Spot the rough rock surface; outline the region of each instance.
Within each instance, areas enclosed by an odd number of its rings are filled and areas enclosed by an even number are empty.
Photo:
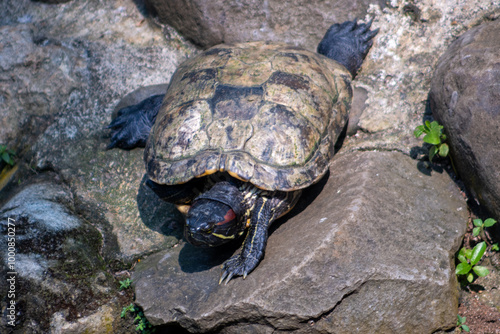
[[[325,32],[332,23],[364,17],[370,4],[376,4],[383,7],[386,1],[378,0],[326,1],[317,0],[313,1],[296,0],[292,1],[268,0],[264,1],[256,0],[233,1],[173,0],[146,0],[151,12],[158,15],[159,21],[170,25],[176,29],[184,36],[203,48],[223,43],[229,43],[256,40],[284,41],[291,44],[302,46],[309,50],[314,51]]]
[[[85,221],[75,215],[74,199],[68,187],[44,180],[27,186],[9,200],[0,210],[0,221],[2,245],[6,245],[8,236],[13,237],[15,250],[10,256],[7,247],[0,247],[1,271],[2,278],[11,277],[7,272],[16,272],[14,286],[15,298],[10,298],[16,302],[16,320],[18,325],[23,324],[25,329],[39,330],[43,328],[48,329],[51,313],[62,312],[69,319],[80,318],[95,310],[98,306],[107,302],[116,292],[113,278],[107,273],[105,262],[100,253],[102,239],[99,231]],[[12,290],[4,278],[0,282],[0,295],[5,297],[2,301],[7,302],[7,292]],[[80,304],[87,304],[85,311],[81,309]]]
[[[395,152],[359,152],[336,157],[331,166],[332,171],[327,182],[314,187],[305,194],[308,203],[278,227],[270,236],[264,260],[245,280],[238,278],[225,285],[218,285],[222,257],[216,253],[197,249],[187,244],[148,258],[139,264],[133,277],[138,301],[151,323],[181,326],[191,332],[220,331],[227,333],[252,333],[241,325],[256,324],[261,326],[258,332],[296,330],[300,332],[342,333],[429,333],[452,326],[456,320],[458,290],[452,263],[466,227],[467,209],[462,196],[446,174],[433,172],[431,177],[418,172],[415,160]]]
[[[101,240],[98,246],[87,247],[88,253],[103,262],[96,267],[97,276],[82,275],[88,291],[99,290],[108,280],[93,282],[103,271],[115,273],[129,267],[135,259],[154,253],[150,258],[160,258],[179,240],[178,217],[172,207],[158,200],[141,182],[144,169],[141,150],[123,151],[105,151],[109,134],[105,129],[122,97],[133,91],[129,101],[142,98],[139,87],[166,83],[179,63],[197,51],[171,28],[163,26],[164,32],[146,20],[141,0],[73,1],[56,5],[24,0],[3,0],[0,15],[0,61],[10,69],[0,69],[0,114],[2,118],[1,143],[15,143],[17,165],[10,183],[0,190],[0,207],[32,184],[33,175],[57,174],[58,182],[47,181],[46,188],[57,187],[72,200],[65,202],[48,200],[61,208],[68,208],[66,222],[75,219],[89,228],[87,235],[72,235],[78,228],[68,232],[71,238],[85,241],[87,236]],[[401,152],[400,160],[422,144],[411,136],[413,128],[422,121],[432,72],[439,56],[453,39],[480,22],[498,17],[499,9],[491,0],[424,0],[416,3],[398,0],[390,0],[385,8],[371,5],[368,9],[369,17],[375,16],[373,26],[381,29],[355,83],[364,94],[351,133],[358,132],[344,141],[342,153],[345,162],[357,151],[372,151],[374,155],[384,151]],[[27,302],[21,305],[31,316],[19,315],[20,319],[28,319],[15,328],[21,333],[68,333],[105,330],[110,333],[131,333],[135,327],[130,319],[128,327],[121,323],[120,308],[131,303],[131,299],[116,302],[117,291],[101,294],[110,301],[77,299],[83,295],[70,275],[59,275],[59,282],[34,280],[19,286],[19,293]],[[348,287],[354,292],[340,297],[342,291],[334,295],[342,300],[336,309],[348,319],[357,315],[346,313],[355,304],[358,289],[365,296],[378,289],[375,282]],[[53,234],[46,230],[41,239],[55,258],[71,258],[76,254],[59,239],[48,240]],[[173,249],[182,254],[181,266],[186,272],[200,270],[197,266],[205,253],[182,246]],[[49,308],[38,307],[40,284],[59,289],[70,303],[49,302]],[[273,267],[271,260],[282,258],[291,253],[312,250],[305,242],[294,248],[269,247],[264,264],[265,269]],[[453,326],[456,319],[454,297],[445,292],[441,294],[452,308],[434,328]],[[391,303],[400,291],[386,275],[380,289],[391,288],[383,297]],[[248,316],[242,324],[243,329],[269,332],[268,322],[250,324],[254,318]],[[289,306],[304,298],[300,291],[291,289],[295,294],[285,294],[276,298]],[[447,200],[432,208],[433,214],[450,211],[441,220],[455,219]],[[214,250],[205,269],[225,261],[219,250]],[[290,35],[285,40],[298,45],[293,36],[301,37],[302,27],[293,28],[284,25]],[[400,305],[414,303],[413,298],[421,293],[419,280],[414,289]],[[355,223],[340,226],[364,236],[368,233]],[[441,281],[454,270],[452,262],[445,269],[436,273]],[[287,7],[275,20],[296,20]],[[438,237],[439,231],[418,236],[418,243]],[[271,237],[276,238],[281,233],[290,233],[287,220]],[[426,262],[418,260],[422,266],[415,275],[416,279],[426,276]],[[414,179],[395,177],[385,183],[397,185]],[[378,324],[383,324],[392,314],[373,314]],[[30,217],[36,217],[36,207],[22,205]],[[269,323],[279,324],[280,313],[270,313]],[[240,314],[257,309],[258,305],[246,303]],[[307,41],[319,40],[324,32],[317,29]],[[243,292],[249,290],[239,279],[227,286],[240,286]],[[171,291],[151,287],[165,299]],[[452,247],[446,243],[438,253],[449,253]],[[208,271],[216,281],[219,271],[213,268]],[[315,322],[316,328],[327,327],[325,313],[323,323]],[[215,321],[223,321],[225,313],[217,313]],[[99,328],[91,325],[96,319],[103,319]],[[28,228],[33,220],[18,220]],[[300,225],[305,236],[310,230],[306,225]],[[405,261],[401,267],[402,273],[409,268]],[[230,323],[231,330],[240,330],[235,323]],[[419,204],[412,199],[405,207]],[[20,253],[19,262],[23,263],[26,257]],[[418,173],[415,161],[417,180],[425,175]],[[337,317],[330,321],[342,323],[342,319]],[[250,15],[240,22],[253,21]],[[178,268],[180,263],[172,262],[172,268]],[[449,291],[452,282],[441,291]],[[198,324],[189,323],[195,331]],[[244,283],[251,282],[252,273]],[[419,213],[431,210],[423,207]],[[6,300],[0,301],[3,310]],[[219,293],[231,290],[213,290]],[[402,254],[409,254],[403,247]]]
[[[70,41],[64,43],[39,35],[35,27],[25,22],[14,26],[0,26],[0,35],[2,39],[0,46],[0,95],[1,99],[0,108],[0,143],[9,143],[11,148],[22,149],[24,145],[30,145],[47,127],[54,119],[56,115],[76,91],[85,87],[84,82],[87,76],[85,60],[85,51]]]
[[[6,135],[0,139],[0,143],[23,143],[19,156],[28,151],[25,157],[34,169],[56,171],[74,188],[85,217],[95,223],[103,233],[105,259],[129,262],[137,257],[176,243],[177,237],[158,234],[143,224],[136,199],[144,169],[141,150],[126,152],[106,151],[108,130],[104,129],[111,119],[111,113],[121,97],[139,87],[152,84],[164,84],[178,65],[194,49],[190,46],[178,46],[179,40],[173,40],[169,46],[161,45],[163,38],[160,29],[152,29],[143,23],[144,19],[131,2],[114,1],[103,4],[98,1],[72,2],[55,6],[27,1],[11,1],[7,7],[15,13],[1,17],[3,45],[0,65],[5,71],[4,78],[14,78],[14,86],[6,79],[0,82],[5,98],[0,106],[7,117]],[[36,133],[42,133],[39,137],[27,135],[29,128],[17,126],[21,120],[33,118],[32,113],[38,115],[32,126]],[[38,96],[47,104],[39,110],[31,105]]]
[[[451,148],[450,153],[460,177],[472,192],[476,199],[490,211],[494,217],[500,217],[500,67],[500,20],[489,23],[485,23],[470,30],[453,42],[439,60],[433,80],[430,95],[430,105],[434,116],[445,128]]]

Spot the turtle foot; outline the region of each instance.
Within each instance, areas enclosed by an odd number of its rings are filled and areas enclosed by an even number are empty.
[[[322,54],[344,65],[351,73],[354,77],[362,63],[373,43],[373,37],[378,33],[379,29],[370,30],[372,20],[365,24],[359,24],[355,21],[347,21],[341,24],[333,24],[328,30],[317,48],[318,53]]]
[[[226,285],[234,276],[243,276],[244,280],[248,274],[256,267],[259,261],[257,259],[249,258],[244,258],[241,254],[237,254],[232,257],[223,264],[221,276],[219,280],[220,285],[223,281]]]
[[[144,147],[146,143],[150,131],[162,102],[164,95],[155,95],[144,100],[138,104],[126,107],[122,109],[118,112],[117,116],[110,124],[107,128],[111,130],[111,141],[107,148],[111,149],[115,147],[128,150],[138,147]]]

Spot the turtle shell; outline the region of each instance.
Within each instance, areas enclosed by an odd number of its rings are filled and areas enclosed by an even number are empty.
[[[232,176],[266,190],[292,191],[306,187],[319,180],[327,172],[329,161],[334,153],[334,145],[347,120],[347,112],[352,99],[351,75],[341,64],[321,55],[284,44],[253,42],[230,45],[216,46],[183,63],[174,74],[151,132],[145,150],[145,159],[148,176],[155,182],[169,185],[185,183],[191,179],[219,172],[227,172]]]

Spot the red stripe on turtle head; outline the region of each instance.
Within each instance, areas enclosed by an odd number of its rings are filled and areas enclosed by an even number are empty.
[[[224,220],[217,223],[215,224],[218,225],[223,225],[235,219],[237,217],[232,209],[229,209],[225,215],[224,218]]]

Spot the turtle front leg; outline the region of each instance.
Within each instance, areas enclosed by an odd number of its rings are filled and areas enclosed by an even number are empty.
[[[243,245],[242,251],[238,254],[233,256],[223,264],[222,273],[219,282],[220,285],[225,279],[225,285],[229,282],[233,276],[243,276],[244,279],[258,264],[263,257],[268,237],[268,230],[271,223],[291,210],[299,199],[302,191],[286,192],[281,192],[277,191],[268,197],[264,196],[257,199],[250,219],[250,227]]]
[[[107,149],[111,149],[115,147],[129,150],[138,147],[145,147],[146,142],[157,115],[162,103],[164,95],[155,95],[146,99],[135,105],[129,106],[124,108],[119,111],[117,116],[110,124],[107,128],[112,129],[111,133],[112,137]]]
[[[219,282],[220,285],[225,280],[225,285],[229,282],[233,276],[243,276],[244,279],[257,265],[263,256],[268,237],[268,229],[271,223],[272,213],[271,200],[261,197],[258,199],[253,212],[249,229],[246,239],[245,239],[241,253],[235,255],[225,262],[223,266],[223,270]]]

